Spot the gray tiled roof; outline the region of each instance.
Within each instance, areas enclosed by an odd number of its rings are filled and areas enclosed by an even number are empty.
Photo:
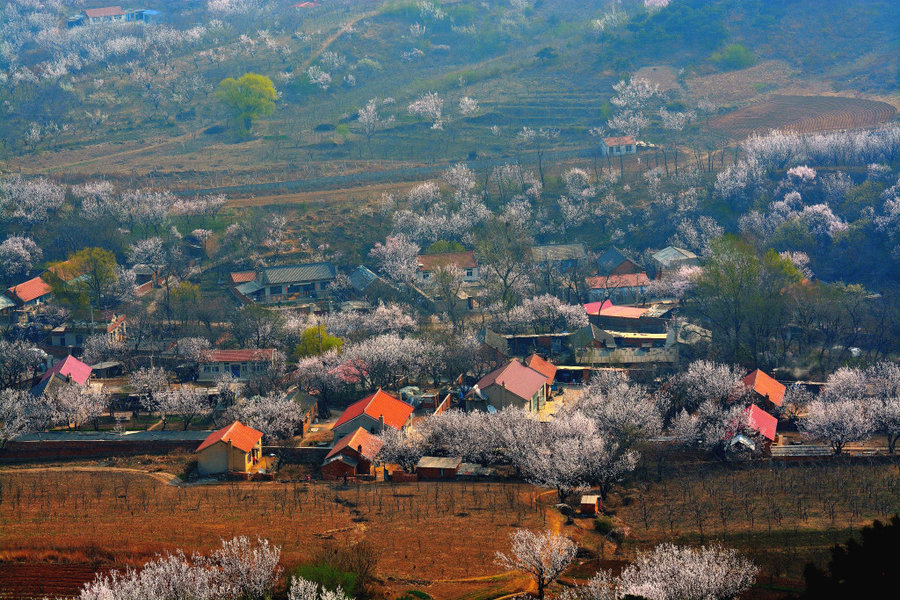
[[[348,276],[353,287],[359,292],[364,292],[368,287],[372,283],[378,279],[377,275],[366,267],[361,265]]]
[[[653,259],[665,267],[667,267],[672,264],[684,261],[694,260],[698,258],[696,254],[687,250],[672,246],[669,246],[657,252],[652,255]]]
[[[336,273],[336,269],[330,262],[322,262],[287,266],[266,268],[262,270],[260,279],[267,284],[284,284],[335,279]]]

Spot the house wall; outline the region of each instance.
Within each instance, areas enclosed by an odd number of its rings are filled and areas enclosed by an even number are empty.
[[[241,381],[245,381],[256,375],[264,372],[268,367],[268,361],[248,361],[242,362],[223,361],[219,362],[202,364],[200,367],[197,381],[202,382],[214,382],[222,373],[229,373],[233,374],[232,365],[237,365],[239,376],[236,378]]]
[[[416,476],[421,480],[430,479],[456,479],[457,469],[427,468],[416,468]]]
[[[627,287],[622,287],[606,289],[600,288],[589,289],[589,299],[593,302],[601,301],[607,299],[607,293],[610,300],[617,304],[636,302],[645,296],[647,291],[647,286],[631,286]]]
[[[474,283],[480,280],[479,266],[475,267],[462,269],[463,273],[463,280],[468,283]],[[426,270],[417,270],[415,277],[416,281],[420,283],[426,283],[430,282],[432,277],[434,277],[434,272]]]
[[[228,447],[223,442],[218,442],[206,448],[199,453],[198,462],[198,469],[201,474],[215,474],[227,472],[229,469]]]
[[[677,351],[676,347],[654,348],[630,348],[626,347],[612,350],[597,348],[575,349],[576,364],[613,364],[666,363],[674,363],[677,359]]]
[[[352,477],[356,475],[356,473],[353,467],[340,461],[335,460],[321,467],[321,475],[324,480],[339,480],[345,477]]]
[[[498,410],[508,407],[513,407],[525,409],[529,409],[529,401],[516,395],[499,385],[494,384],[482,390],[482,394],[488,399],[489,404],[493,406]]]

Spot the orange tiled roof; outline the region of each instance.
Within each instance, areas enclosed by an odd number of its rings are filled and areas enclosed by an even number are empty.
[[[326,460],[348,448],[360,453],[362,457],[372,462],[383,444],[381,439],[360,427],[353,432],[340,439],[326,456]]]
[[[256,430],[242,424],[237,420],[234,423],[214,432],[207,437],[195,452],[199,452],[212,445],[220,441],[225,442],[229,442],[235,447],[244,452],[250,452],[255,445],[260,441],[263,435],[262,432]]]
[[[253,271],[242,271],[240,272],[234,272],[230,273],[230,279],[232,284],[236,284],[245,283],[256,280],[256,273]]]
[[[767,399],[778,406],[782,406],[783,404],[786,387],[764,372],[758,369],[756,369],[741,380],[745,385],[750,388],[762,397]]]
[[[777,418],[763,410],[754,404],[749,407],[747,411],[748,426],[753,429],[759,431],[763,436],[771,441],[775,440],[777,425]]]
[[[226,362],[265,361],[272,361],[274,358],[274,349],[236,349],[230,350],[214,349],[206,352],[202,361],[203,363]]]
[[[9,288],[9,292],[16,296],[22,303],[26,303],[51,293],[52,289],[50,285],[45,282],[40,276],[33,279]]]
[[[548,383],[552,384],[555,378],[557,367],[551,363],[545,360],[536,354],[533,354],[525,360],[525,365],[534,370],[540,373],[546,377]]]
[[[613,137],[605,138],[604,143],[608,146],[635,145],[636,143],[635,139],[631,136],[622,136],[620,137]]]
[[[332,428],[338,427],[362,415],[366,414],[376,420],[383,416],[386,425],[399,430],[404,426],[414,410],[412,406],[379,389],[376,392],[349,406],[342,414]]]
[[[648,312],[648,308],[642,308],[626,306],[614,306],[610,300],[604,300],[606,301],[589,303],[584,305],[586,311],[588,315],[596,315],[613,317],[632,318],[640,318]]]

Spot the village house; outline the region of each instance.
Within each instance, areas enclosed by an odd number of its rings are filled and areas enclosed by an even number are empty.
[[[512,359],[505,365],[482,377],[466,398],[467,410],[501,410],[509,406],[521,408],[537,413],[544,408],[549,394],[549,386],[546,375],[521,363],[516,359]]]
[[[531,258],[533,263],[542,267],[551,265],[563,271],[577,267],[578,263],[586,259],[587,255],[584,245],[579,243],[574,244],[559,244],[536,246],[531,247]]]
[[[603,504],[600,496],[595,494],[586,494],[581,497],[579,506],[579,510],[582,515],[591,516],[595,516],[602,510]]]
[[[651,255],[651,259],[654,277],[659,278],[668,273],[673,273],[686,266],[697,266],[699,263],[699,257],[691,251],[673,246],[669,246]]]
[[[619,303],[637,303],[643,301],[646,297],[650,282],[645,272],[638,273],[616,274],[588,277],[585,281],[589,297],[593,301],[612,300]]]
[[[321,468],[322,478],[328,480],[338,480],[346,477],[369,476],[374,475],[374,465],[376,457],[383,444],[382,439],[360,427],[337,441],[332,449],[326,456]]]
[[[438,268],[455,265],[462,271],[464,283],[472,284],[479,281],[479,270],[474,251],[466,252],[436,253],[417,256],[417,268],[415,280],[418,284],[426,284],[430,282]]]
[[[33,307],[38,306],[50,300],[52,296],[52,289],[50,285],[40,277],[36,277],[27,281],[9,288],[8,293],[9,297],[16,302],[17,306],[27,309]]]
[[[600,147],[600,154],[616,156],[627,154],[636,154],[638,143],[632,136],[621,136],[619,137],[609,137],[602,140]]]
[[[386,426],[398,430],[407,426],[414,410],[412,406],[390,395],[379,388],[376,392],[364,398],[349,406],[341,415],[332,427],[336,439],[343,438],[360,427],[373,434],[380,434]]]
[[[644,270],[637,261],[633,259],[616,247],[610,247],[597,257],[596,261],[598,270],[598,275],[612,275],[635,274],[644,272]]]
[[[45,372],[39,383],[32,388],[31,393],[36,396],[47,394],[52,394],[68,384],[73,383],[84,386],[88,385],[92,374],[92,367],[72,356],[68,356],[63,360],[57,362]]]
[[[264,268],[254,272],[245,271],[231,274],[232,288],[240,300],[247,302],[266,303],[313,303],[331,297],[328,288],[337,276],[337,271],[333,264],[326,262]]]
[[[590,321],[589,325],[574,333],[569,339],[575,362],[580,365],[625,365],[647,363],[675,363],[678,355],[675,331],[670,328],[663,316],[668,313],[661,309],[657,310],[645,308],[615,306],[609,300],[585,305]]]
[[[87,338],[97,335],[103,335],[111,342],[124,342],[127,333],[126,316],[107,311],[102,311],[90,316],[86,314],[79,314],[69,318],[66,322],[52,330],[49,337],[50,346],[66,348],[83,348]],[[96,316],[96,321],[91,317]]]
[[[525,363],[526,366],[544,375],[547,379],[547,383],[552,386],[554,382],[557,369],[555,365],[536,354],[533,354],[526,358]]]
[[[195,451],[198,455],[198,470],[203,475],[230,473],[250,474],[266,468],[268,461],[263,460],[262,453],[262,432],[255,430],[236,421],[231,424],[210,434]]]
[[[786,387],[764,372],[758,369],[756,369],[743,378],[742,382],[750,389],[755,401],[761,405],[769,409],[778,408],[783,406]]]
[[[275,355],[275,349],[240,349],[232,350],[214,349],[206,352],[200,361],[197,382],[214,382],[223,374],[228,374],[240,381],[246,381],[256,376],[261,375],[272,365]]]

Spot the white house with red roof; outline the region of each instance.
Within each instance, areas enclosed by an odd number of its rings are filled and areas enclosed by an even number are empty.
[[[483,377],[467,398],[467,406],[474,409],[491,407],[497,411],[510,406],[538,412],[545,406],[549,393],[548,374],[536,370],[521,363],[516,358],[508,363]]]
[[[204,475],[230,472],[245,473],[252,473],[257,471],[267,463],[262,460],[262,441],[263,433],[236,421],[231,424],[210,434],[195,451],[198,455],[198,471]]]
[[[390,395],[379,388],[376,392],[364,398],[349,406],[341,415],[332,427],[335,439],[340,439],[361,428],[373,434],[380,434],[386,426],[399,430],[407,426],[414,410],[412,406]]]
[[[215,349],[207,352],[200,361],[198,378],[198,382],[215,382],[222,374],[228,374],[240,381],[245,381],[262,374],[273,364],[275,357],[275,349],[239,349],[231,350]]]
[[[633,154],[637,152],[638,143],[633,136],[628,135],[624,136],[603,138],[600,149],[602,154],[616,155]]]

